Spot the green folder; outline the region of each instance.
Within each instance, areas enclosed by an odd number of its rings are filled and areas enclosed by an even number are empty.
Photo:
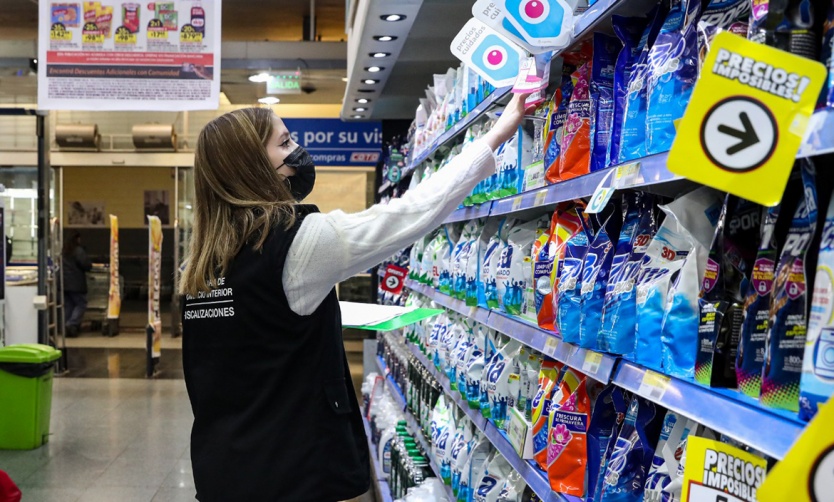
[[[357,326],[343,325],[343,328],[349,328],[376,331],[392,331],[415,323],[427,318],[435,316],[443,312],[442,309],[419,308],[403,314],[394,318],[375,325],[365,325]]]

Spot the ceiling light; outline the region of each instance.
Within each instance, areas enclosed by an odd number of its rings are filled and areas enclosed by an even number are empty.
[[[357,112],[362,112],[367,111],[367,108],[362,107],[359,107],[352,109]]]
[[[375,84],[379,82],[379,80],[371,79],[364,79],[363,82],[364,84],[371,85]]]
[[[250,83],[251,82],[258,83],[262,83],[266,82],[270,80],[271,76],[269,73],[263,72],[253,75],[252,74],[249,78]]]
[[[358,115],[353,115],[353,118],[355,118],[359,119],[365,117],[362,115],[356,114]]]
[[[341,78],[342,82],[347,82],[349,81],[348,77],[343,77]]]
[[[375,53],[370,53],[369,55],[374,58],[383,58],[391,55],[389,54],[391,53],[381,52],[377,52]]]
[[[384,35],[386,36],[374,36],[373,39],[379,41],[384,42],[393,41],[397,39],[397,38],[398,37],[394,36]]]
[[[405,15],[397,14],[387,14],[389,15],[384,15],[380,16],[382,20],[392,22],[400,21],[405,19],[406,17]]]
[[[258,99],[258,102],[264,104],[268,105],[272,105],[276,104],[280,102],[280,99],[276,97],[270,96],[269,97],[265,97]]]
[[[356,102],[360,104],[365,104],[369,102],[370,102],[370,100],[366,98],[361,98],[356,100]]]
[[[372,73],[380,72],[380,71],[384,70],[384,67],[374,66],[370,66],[372,67],[366,67],[365,70]]]

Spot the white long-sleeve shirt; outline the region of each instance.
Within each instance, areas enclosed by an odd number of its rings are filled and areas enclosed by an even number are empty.
[[[414,189],[385,205],[377,204],[362,212],[347,214],[340,210],[327,213],[312,213],[305,217],[290,247],[284,268],[282,280],[290,308],[299,315],[308,315],[314,312],[336,284],[377,264],[399,250],[404,248],[432,229],[440,225],[447,216],[455,210],[476,185],[494,172],[496,165],[493,151],[485,141],[481,140],[470,144],[450,163]]]

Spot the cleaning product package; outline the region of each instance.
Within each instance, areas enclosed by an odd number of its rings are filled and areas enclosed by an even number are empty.
[[[459,493],[463,469],[469,458],[471,450],[474,445],[474,437],[472,431],[472,424],[467,420],[463,419],[458,422],[458,431],[456,434],[455,441],[452,446],[450,467],[451,471],[451,480],[450,485],[455,495]]]
[[[481,378],[485,365],[486,357],[484,351],[476,348],[470,353],[470,358],[467,363],[466,388],[466,397],[469,407],[473,409],[479,409],[481,400],[480,391]],[[477,341],[475,346],[477,348]]]
[[[831,199],[823,226],[813,291],[803,362],[803,370],[800,383],[800,417],[806,420],[812,419],[820,406],[824,404],[834,393],[834,197]]]
[[[484,258],[492,242],[491,239],[497,233],[500,221],[496,219],[488,219],[480,228],[480,232],[474,237],[469,250],[469,256],[466,263],[466,286],[465,301],[467,306],[473,307],[475,306],[486,307],[484,284],[482,280],[481,272],[484,262]]]
[[[593,57],[589,87],[591,112],[590,131],[591,151],[590,172],[605,169],[608,165],[608,151],[612,131],[615,96],[614,91],[615,66],[618,55],[622,47],[619,39],[600,33],[593,33]]]
[[[667,411],[664,418],[659,440],[655,448],[653,460],[645,481],[644,501],[662,502],[663,498],[663,490],[671,481],[671,477],[663,453],[666,448],[674,428],[679,421],[687,421],[672,411]]]
[[[451,288],[451,273],[449,268],[452,248],[456,237],[454,229],[453,230],[450,225],[446,225],[440,229],[432,264],[431,281],[431,286],[435,289],[446,292],[447,295]]]
[[[646,28],[648,21],[652,19],[655,13],[651,12],[648,18],[634,17],[626,17],[615,15],[611,18],[614,32],[622,44],[622,48],[618,54],[615,63],[613,83],[613,106],[611,122],[611,130],[606,161],[606,166],[615,165],[619,156],[622,125],[625,112],[625,104],[629,80],[635,64],[639,57],[642,50],[640,45],[641,37]]]
[[[498,293],[499,303],[503,311],[509,314],[518,316],[527,315],[528,310],[535,312],[535,307],[532,303],[533,299],[528,297],[527,291],[529,283],[532,294],[532,274],[531,251],[541,224],[537,219],[523,224],[516,225],[507,233],[506,244],[503,248],[495,273]]]
[[[470,350],[474,344],[475,333],[480,328],[476,325],[473,325],[462,334],[459,339],[454,351],[451,356],[451,360],[449,372],[453,374],[450,377],[450,388],[458,391],[465,399],[466,393],[466,388],[465,367]]]
[[[453,266],[453,281],[452,296],[457,299],[465,300],[467,289],[467,273],[469,266],[469,260],[473,254],[477,255],[477,248],[478,242],[482,228],[482,223],[478,220],[472,220],[465,225],[459,241],[456,248],[460,248]]]
[[[581,227],[577,206],[571,202],[557,208],[554,214],[555,226],[551,228],[551,240],[547,250],[546,266],[537,271],[536,286],[537,295],[541,297],[541,305],[538,309],[537,320],[539,326],[545,330],[555,331],[559,298],[558,294],[559,272],[565,253],[566,243]]]
[[[491,408],[490,417],[493,422],[499,429],[503,429],[508,416],[509,408],[514,407],[520,385],[520,376],[521,368],[519,362],[521,343],[515,340],[510,340],[500,351],[502,357],[491,366],[488,376],[488,384],[487,389]]]
[[[580,335],[579,343],[582,348],[597,349],[597,341],[602,321],[602,315],[606,291],[616,244],[612,242],[611,237],[619,234],[623,219],[618,200],[612,200],[602,213],[592,215],[590,219],[596,219],[598,228],[588,248],[583,265],[581,293],[581,305],[579,331]]]
[[[554,93],[553,102],[554,109],[551,119],[550,129],[546,145],[545,156],[546,180],[550,183],[556,183],[561,180],[559,172],[561,164],[562,141],[564,134],[564,127],[567,120],[569,103],[574,87],[571,75],[578,68],[565,60],[562,67],[561,84]]]
[[[500,223],[498,231],[494,237],[490,239],[490,242],[484,255],[483,264],[481,271],[481,276],[484,283],[484,288],[486,304],[487,308],[494,309],[500,308],[500,298],[498,290],[498,283],[497,272],[504,249],[507,246],[506,237],[517,222],[511,219],[505,219]]]
[[[434,446],[437,451],[436,461],[440,469],[440,476],[445,484],[451,484],[451,463],[454,440],[458,432],[457,421],[455,414],[456,408],[451,412],[448,425],[438,438],[438,443]]]
[[[522,496],[527,485],[521,474],[516,471],[512,471],[508,476],[502,487],[496,502],[524,502]]]
[[[810,160],[804,159],[799,161],[804,189],[804,197],[794,212],[787,238],[781,252],[776,270],[771,301],[770,316],[767,339],[760,400],[764,405],[799,412],[799,387],[802,371],[802,360],[805,349],[809,296],[808,285],[812,282],[807,275],[806,257],[816,230],[817,220],[817,196],[815,183],[816,171]]]
[[[709,254],[699,296],[700,317],[698,334],[699,338],[694,379],[703,385],[736,388],[735,364],[743,319],[743,303],[755,257],[760,223],[761,206],[728,194],[720,215]]]
[[[545,305],[545,300],[552,301],[551,277],[554,263],[558,236],[558,223],[560,212],[558,206],[556,211],[552,214],[549,226],[546,230],[542,229],[532,247],[531,254],[533,261],[533,279],[532,284],[535,309],[535,319],[537,323],[542,316],[541,312]],[[552,314],[552,305],[546,307]]]
[[[753,0],[748,37],[752,41],[770,46],[813,60],[818,60],[820,45],[817,31],[817,14],[814,9],[820,4],[811,0],[793,0],[781,2],[765,0]]]
[[[556,361],[545,359],[542,363],[539,373],[538,388],[535,396],[531,404],[532,412],[534,455],[539,467],[545,470],[547,466],[548,426],[552,395],[558,382],[563,365]]]
[[[430,424],[431,434],[432,452],[430,452],[435,459],[440,459],[445,452],[446,440],[449,434],[450,423],[452,420],[452,411],[446,400],[445,395],[441,394],[431,414],[431,420]]]
[[[604,476],[603,488],[599,500],[603,502],[639,502],[643,500],[645,481],[654,456],[654,448],[659,438],[663,419],[663,411],[652,402],[634,395],[631,401],[626,417],[608,463]]]
[[[457,502],[471,502],[474,490],[477,486],[482,476],[485,462],[486,463],[490,453],[491,444],[487,438],[478,434],[473,440],[473,445],[470,450],[469,456],[461,471],[460,483],[457,498]]]
[[[491,413],[492,409],[489,391],[490,379],[489,378],[494,366],[504,359],[505,355],[501,350],[508,342],[502,335],[492,334],[495,338],[495,343],[491,344],[489,340],[491,334],[488,332],[487,336],[488,340],[487,342],[488,348],[485,354],[485,362],[482,374],[480,380],[480,398],[479,407],[482,415],[487,418],[491,418]]]
[[[559,402],[554,398],[551,403],[551,409],[549,417],[549,437],[547,450],[548,474],[551,489],[559,493],[581,497],[585,495],[585,481],[588,456],[587,434],[591,411],[591,399],[587,388],[590,384],[584,374],[572,369],[566,369],[560,383]]]
[[[508,461],[498,452],[494,451],[492,455],[493,458],[489,461],[483,475],[478,484],[473,497],[473,502],[496,502],[507,477],[513,470]]]
[[[605,472],[626,415],[631,398],[622,388],[610,384],[602,390],[595,400],[592,409],[592,415],[588,433],[588,478],[586,502],[599,502],[602,492]]]
[[[465,351],[462,351],[457,364],[457,372],[458,390],[461,396],[464,400],[468,400],[471,385],[469,381],[468,371],[470,362],[479,357],[483,358],[482,343],[478,341],[483,339],[482,332],[487,328],[477,322],[466,345]]]
[[[447,361],[445,369],[446,374],[449,379],[451,391],[458,390],[458,363],[462,357],[469,347],[473,329],[471,322],[468,318],[462,318],[460,322],[455,324],[452,330],[454,341],[454,345],[447,352]]]
[[[539,370],[543,361],[543,357],[531,349],[527,348],[523,348],[521,358],[521,376],[519,396],[516,402],[516,409],[522,413],[528,422],[532,420],[532,406],[538,387],[538,378]]]
[[[582,271],[585,258],[593,235],[590,230],[590,221],[584,215],[579,218],[581,228],[566,242],[564,258],[560,263],[559,269],[558,298],[558,324],[562,339],[566,342],[578,344],[580,337],[579,326],[581,314],[581,299]]]
[[[568,105],[568,113],[564,128],[561,146],[561,155],[559,177],[562,181],[577,177],[590,172],[590,163],[591,143],[590,134],[591,106],[590,97],[591,61],[584,61],[571,76],[573,83],[573,89],[570,101]]]
[[[668,151],[676,135],[675,122],[683,116],[698,78],[700,66],[697,25],[702,9],[702,0],[672,0],[670,11],[648,55],[648,61],[646,133],[646,153],[650,155]]]
[[[656,220],[654,210],[654,197],[640,192],[628,192],[623,198],[624,222],[619,236],[611,266],[611,272],[606,288],[601,327],[598,338],[599,350],[615,354],[630,353],[634,348],[637,319],[636,315],[635,286],[640,267],[649,245],[656,231]]]
[[[421,283],[431,286],[433,281],[433,273],[435,257],[440,248],[441,242],[441,237],[439,231],[429,239],[423,251],[420,266],[420,272],[419,279]]]

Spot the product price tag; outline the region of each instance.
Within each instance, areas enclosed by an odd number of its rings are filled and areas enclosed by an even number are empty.
[[[646,370],[637,393],[654,401],[661,399],[665,393],[671,382],[671,378],[665,375],[660,374],[651,370]]]
[[[767,206],[773,206],[780,201],[826,74],[825,67],[820,63],[770,47],[752,42],[727,32],[721,32],[714,40],[669,154],[667,164],[670,172]]]
[[[520,209],[522,205],[523,200],[523,196],[518,196],[513,199],[512,207],[512,211],[516,211]]]
[[[756,501],[758,489],[765,477],[767,466],[767,460],[730,445],[696,436],[689,436],[687,443],[682,498],[682,502],[745,502]],[[779,500],[794,500],[792,498]],[[797,490],[794,484],[793,491]]]
[[[831,426],[834,421],[834,401],[830,401],[821,406],[815,416],[781,462],[772,469],[758,493],[758,501],[763,502],[782,502],[788,500],[794,502],[829,502],[834,500],[834,440],[834,430]]]
[[[616,189],[610,185],[610,181],[615,171],[609,171],[600,182],[594,192],[587,206],[584,211],[587,214],[594,214],[598,213],[604,209]]]
[[[634,162],[628,164],[622,165],[616,168],[614,186],[618,188],[622,188],[635,183],[640,173],[641,162]]]
[[[558,339],[556,337],[548,336],[543,349],[543,353],[551,357],[555,357],[556,351],[558,347],[559,343]]]
[[[538,207],[544,205],[547,197],[547,192],[546,190],[542,190],[538,192],[537,192],[534,199],[534,207]]]
[[[595,352],[591,351],[587,351],[585,355],[584,361],[582,367],[582,371],[587,374],[595,374],[599,371],[603,358],[602,354]]]

